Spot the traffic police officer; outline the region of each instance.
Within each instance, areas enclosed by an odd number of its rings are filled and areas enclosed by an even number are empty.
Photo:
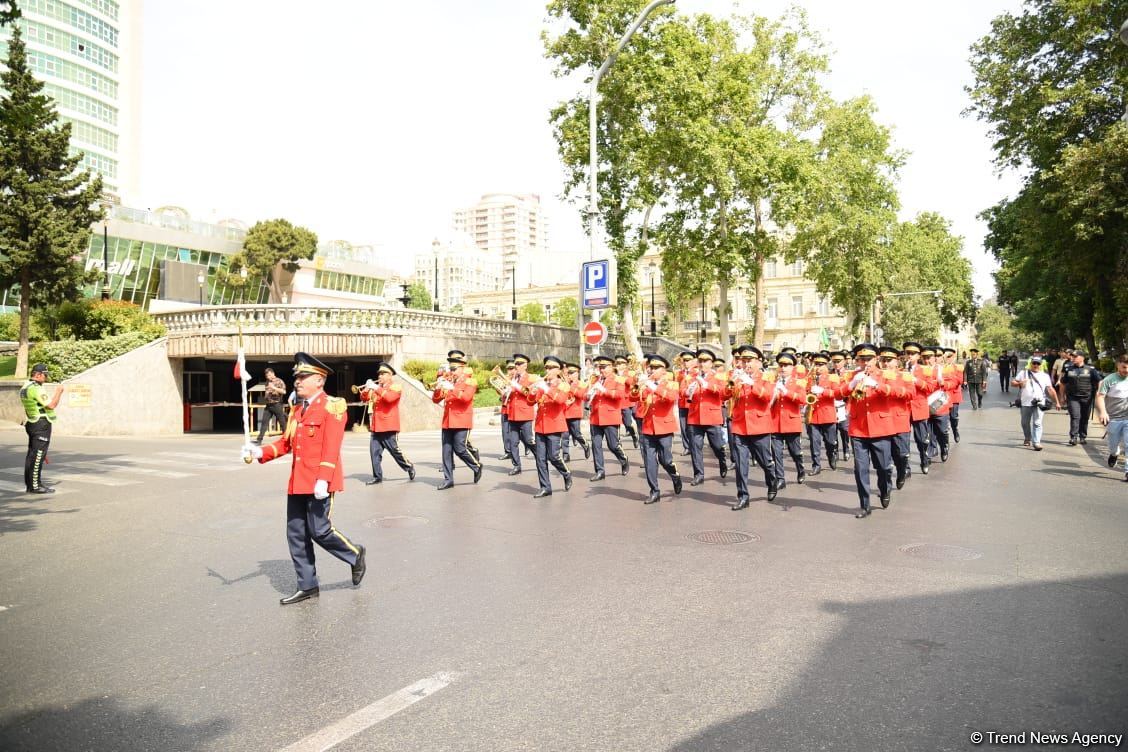
[[[25,430],[28,436],[28,447],[25,459],[24,475],[26,492],[33,494],[51,494],[55,490],[44,485],[42,475],[43,465],[45,464],[51,437],[53,423],[56,419],[55,410],[65,389],[61,384],[57,386],[52,396],[48,397],[43,385],[47,378],[48,368],[46,364],[40,363],[32,367],[30,378],[21,388],[19,394],[26,415]]]
[[[1085,445],[1093,398],[1101,379],[1100,372],[1094,367],[1086,362],[1087,354],[1079,349],[1073,354],[1072,363],[1063,367],[1061,378],[1058,385],[1059,397],[1060,401],[1066,401],[1070,418],[1070,436],[1069,445],[1074,446],[1079,442]]]
[[[381,483],[383,479],[382,466],[382,456],[385,449],[401,469],[408,473],[409,480],[414,480],[416,475],[414,465],[406,459],[399,448],[397,439],[400,428],[399,405],[402,394],[402,386],[392,380],[397,371],[389,364],[381,361],[377,367],[377,383],[368,383],[359,392],[360,398],[369,404],[370,414],[370,456],[374,478],[365,484],[370,485]]]
[[[293,454],[287,501],[287,534],[290,552],[297,576],[297,591],[279,602],[285,606],[319,596],[319,587],[314,558],[313,542],[351,566],[352,585],[359,585],[366,571],[364,546],[356,544],[333,526],[331,516],[334,495],[343,489],[343,469],[341,465],[341,447],[345,431],[347,406],[345,400],[326,395],[323,388],[331,369],[313,356],[300,352],[295,355],[294,378],[298,402],[291,412],[283,437],[266,447],[249,444],[244,447],[244,454],[265,463],[288,454]]]

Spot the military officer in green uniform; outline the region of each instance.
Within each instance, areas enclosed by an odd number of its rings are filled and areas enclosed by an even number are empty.
[[[46,381],[48,369],[46,364],[40,363],[33,366],[30,378],[23,386],[19,393],[26,416],[25,429],[28,435],[28,450],[25,460],[24,479],[27,493],[40,494],[54,493],[53,489],[43,485],[42,471],[51,438],[52,426],[56,418],[55,410],[65,389],[61,384],[56,387],[53,395],[49,398],[43,385]]]

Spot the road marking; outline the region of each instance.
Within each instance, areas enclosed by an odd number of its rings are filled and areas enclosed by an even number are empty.
[[[371,704],[295,743],[284,748],[279,752],[322,752],[392,716],[402,710],[447,686],[458,678],[456,673],[441,672],[397,691]]]
[[[106,461],[87,461],[75,463],[71,463],[71,467],[95,470],[100,470],[104,472],[124,472],[179,479],[193,477],[193,474],[133,466],[124,460],[118,459],[113,463]]]
[[[15,494],[27,496],[30,498],[36,496],[35,494],[28,494],[24,483],[17,483],[5,481],[0,481],[0,490],[7,491]],[[51,498],[57,496],[67,493],[73,489],[56,489],[56,493],[50,494]]]
[[[229,472],[243,469],[246,464],[238,459],[237,454],[232,457],[228,457],[226,463],[219,458],[210,458],[210,462],[192,462],[181,459],[136,456],[125,459],[121,458],[114,458],[114,461],[124,461],[130,463],[158,465],[168,467],[206,469],[212,472]]]
[[[116,486],[133,485],[141,482],[137,480],[109,478],[91,473],[64,473],[50,472],[47,477],[48,480],[56,480],[72,482],[89,483],[108,486]],[[0,468],[0,473],[10,475],[23,476],[23,468]]]

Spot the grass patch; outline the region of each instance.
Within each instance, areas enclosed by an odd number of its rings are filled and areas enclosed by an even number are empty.
[[[0,356],[0,379],[11,379],[15,378],[14,373],[15,372],[17,356]]]

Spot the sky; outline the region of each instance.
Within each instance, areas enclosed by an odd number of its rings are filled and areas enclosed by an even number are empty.
[[[579,207],[563,201],[563,175],[547,116],[552,105],[587,89],[575,80],[554,79],[539,36],[547,23],[544,0],[418,0],[408,3],[383,0],[331,0],[320,4],[287,0],[146,0],[143,13],[141,192],[132,203],[144,209],[176,204],[202,221],[237,218],[249,223],[281,216],[311,229],[322,239],[377,245],[390,269],[409,275],[413,256],[450,231],[452,212],[491,192],[539,193],[550,223],[550,244],[556,253],[587,257]],[[933,210],[948,218],[973,264],[976,293],[984,299],[993,295],[993,260],[981,249],[985,227],[976,215],[1018,188],[1017,175],[996,175],[987,125],[961,114],[969,102],[963,87],[971,83],[968,49],[999,13],[1019,10],[1020,0],[952,0],[943,4],[903,0],[755,0],[677,0],[679,13],[780,15],[792,4],[804,9],[832,52],[826,85],[838,100],[867,93],[876,101],[879,121],[893,130],[895,147],[909,153],[899,181],[903,220]]]

